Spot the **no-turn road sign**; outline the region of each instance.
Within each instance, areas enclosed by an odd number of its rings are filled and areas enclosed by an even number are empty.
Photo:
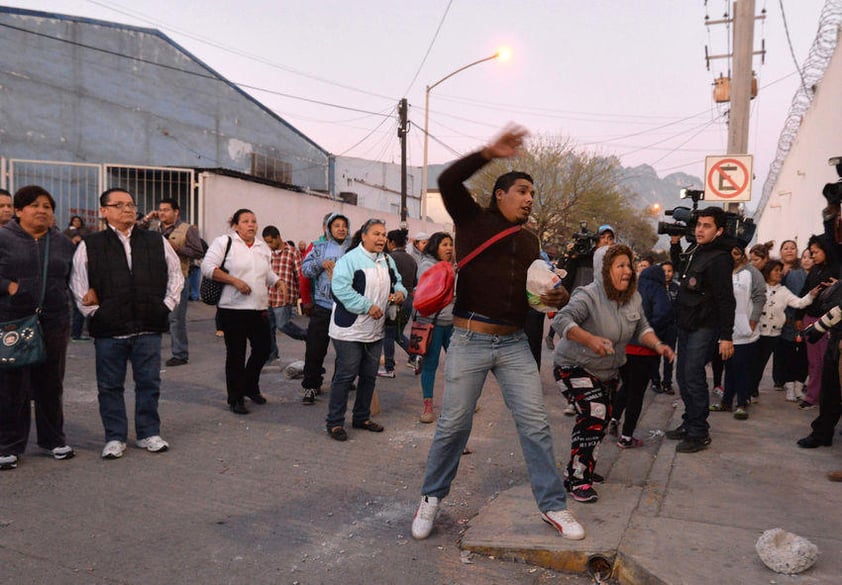
[[[751,190],[753,155],[727,155],[723,156],[706,156],[705,183],[705,201],[738,202],[751,200]]]

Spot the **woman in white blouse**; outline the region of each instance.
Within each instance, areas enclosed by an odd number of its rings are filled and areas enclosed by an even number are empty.
[[[233,232],[216,238],[209,247],[201,266],[202,275],[225,284],[219,303],[219,321],[223,330],[226,347],[226,382],[229,408],[236,414],[249,414],[244,402],[244,397],[248,397],[256,404],[263,404],[267,401],[259,389],[259,379],[262,368],[270,353],[270,330],[268,318],[268,287],[283,288],[283,282],[271,269],[271,251],[262,239],[256,237],[258,226],[255,214],[249,209],[238,209],[230,221]],[[251,352],[246,361],[246,343],[251,344]]]

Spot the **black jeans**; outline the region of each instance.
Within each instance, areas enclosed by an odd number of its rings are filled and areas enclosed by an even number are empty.
[[[41,323],[47,351],[47,362],[36,366],[0,372],[0,455],[21,455],[25,451],[31,427],[31,409],[30,402],[34,401],[38,445],[49,450],[66,444],[63,428],[63,410],[62,401],[66,354],[69,335],[69,319]]]
[[[259,384],[260,373],[270,353],[270,334],[267,310],[240,310],[220,308],[218,312],[224,333],[226,349],[226,380],[228,403],[233,404],[242,400],[244,396],[253,396],[260,393]],[[246,361],[246,347],[247,341],[251,346],[251,353]]]
[[[319,390],[324,382],[324,371],[323,364],[330,343],[329,330],[331,310],[314,304],[308,326],[305,353],[305,363],[302,384],[303,389]]]
[[[627,354],[627,363],[620,368],[621,385],[614,399],[612,417],[618,421],[625,413],[621,435],[628,437],[632,437],[641,413],[646,388],[653,368],[657,368],[660,358],[659,356],[647,356]]]

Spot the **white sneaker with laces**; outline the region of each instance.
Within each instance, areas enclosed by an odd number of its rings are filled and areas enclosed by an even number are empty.
[[[556,528],[564,538],[572,540],[581,540],[585,538],[585,533],[584,529],[581,525],[575,518],[569,510],[559,510],[555,511],[551,511],[541,514],[542,520]]]
[[[135,445],[140,448],[145,449],[150,452],[155,453],[164,452],[168,450],[169,444],[158,435],[154,435],[146,438],[137,440]]]
[[[70,446],[66,445],[61,446],[57,447],[50,450],[49,451],[53,457],[57,460],[63,460],[73,458],[75,454],[74,450]]]
[[[413,519],[411,532],[413,537],[417,540],[425,539],[430,535],[439,509],[440,499],[432,496],[423,496],[419,506]]]
[[[107,442],[102,452],[101,457],[104,459],[116,459],[122,457],[126,449],[126,443],[115,440]]]

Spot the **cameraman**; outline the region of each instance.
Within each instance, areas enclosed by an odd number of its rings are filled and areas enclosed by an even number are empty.
[[[733,262],[730,253],[732,240],[723,236],[727,218],[723,209],[712,206],[699,211],[694,233],[697,245],[688,258],[682,274],[680,287],[675,307],[678,326],[678,354],[676,375],[685,409],[682,425],[666,433],[667,438],[681,441],[676,448],[676,452],[691,453],[706,449],[710,442],[708,418],[709,400],[705,368],[716,343],[723,361],[732,358],[734,351],[732,337],[736,306],[732,281]]]
[[[595,254],[598,249],[603,248],[607,248],[615,243],[615,233],[612,227],[608,224],[604,224],[598,228],[596,241],[594,247],[584,254],[576,255],[571,257],[564,267],[567,271],[567,275],[562,282],[563,286],[572,294],[573,290],[578,287],[587,285],[593,282],[595,272],[597,272],[595,265]]]

